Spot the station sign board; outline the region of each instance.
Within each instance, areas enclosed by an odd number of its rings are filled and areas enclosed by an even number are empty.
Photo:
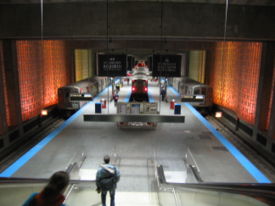
[[[98,54],[97,59],[97,76],[108,76],[112,77],[119,76],[126,76],[127,62],[127,56],[123,54]]]
[[[153,55],[153,62],[152,67],[153,65],[153,70],[152,74],[153,76],[172,77],[180,77],[181,75],[181,56],[179,55]]]

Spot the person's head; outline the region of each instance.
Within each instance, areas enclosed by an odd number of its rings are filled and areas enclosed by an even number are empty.
[[[104,162],[105,164],[109,164],[110,160],[110,156],[109,155],[105,155],[104,158]]]
[[[68,186],[69,182],[69,174],[67,172],[63,171],[59,171],[57,172],[56,172],[50,177],[49,184],[55,185],[58,191],[62,191],[63,190]]]
[[[45,188],[44,187],[43,194],[44,198],[49,198],[49,200],[62,193],[68,185],[69,183],[69,175],[67,172],[63,171],[57,171],[59,172],[55,172],[50,178],[48,183]]]

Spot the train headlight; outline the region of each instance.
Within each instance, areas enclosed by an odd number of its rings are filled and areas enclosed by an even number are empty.
[[[222,116],[222,112],[218,111],[220,112],[215,112],[215,117],[217,118],[221,118]]]
[[[46,109],[42,109],[44,110],[41,110],[41,116],[47,116],[48,115],[48,111]]]

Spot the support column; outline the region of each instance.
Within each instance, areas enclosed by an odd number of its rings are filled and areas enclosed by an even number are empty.
[[[5,89],[4,84],[4,71],[3,54],[3,50],[2,43],[0,40],[0,136],[1,136],[5,133],[7,129],[6,114],[5,100],[4,89]]]
[[[265,134],[270,132],[266,132],[268,129],[268,125],[267,124],[269,116],[268,115],[270,111],[270,98],[272,94],[272,90],[275,88],[272,88],[272,83],[274,60],[274,43],[270,42],[266,42],[268,43],[263,43],[262,52],[261,64],[258,90],[256,110],[256,117],[255,126],[253,130],[253,136],[256,141],[261,143],[265,142],[265,146],[268,151],[272,150],[271,149],[271,136],[267,135],[263,138],[267,136],[267,139],[264,139],[258,136],[259,131],[265,131]],[[274,116],[275,115],[271,113],[271,117],[272,115]],[[270,120],[270,126],[272,125]]]
[[[271,111],[269,127],[268,134],[268,138],[271,143],[271,150],[275,155],[275,81],[274,83],[275,79],[275,45],[273,42],[273,84],[272,93],[273,93],[271,105]]]
[[[3,56],[4,62],[4,68],[6,80],[7,92],[7,99],[9,107],[9,115],[12,127],[13,126],[19,126],[20,130],[20,137],[22,134],[22,129],[21,125],[22,121],[21,111],[20,98],[19,81],[19,77],[17,63],[16,41],[12,40],[4,40],[3,43],[3,48],[4,52]]]

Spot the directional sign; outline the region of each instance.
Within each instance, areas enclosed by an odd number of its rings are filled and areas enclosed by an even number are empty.
[[[99,54],[97,58],[97,75],[100,76],[108,76],[112,77],[117,76],[126,76],[126,72],[127,66],[126,64],[127,60],[127,56],[123,54],[119,55],[115,54]]]
[[[179,55],[153,55],[153,76],[173,77],[180,77],[181,75],[181,56]]]

